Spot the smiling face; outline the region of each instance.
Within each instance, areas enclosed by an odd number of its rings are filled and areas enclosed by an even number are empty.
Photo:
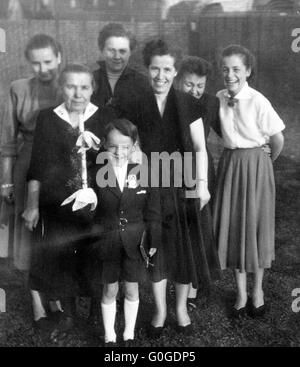
[[[58,73],[59,66],[61,62],[61,56],[59,52],[57,56],[51,47],[46,47],[46,48],[30,50],[28,56],[28,60],[35,75],[41,82],[50,82],[57,77]]]
[[[112,73],[119,73],[123,71],[127,65],[131,54],[130,47],[130,42],[128,38],[122,37],[113,37],[108,38],[105,42],[104,48],[101,51],[108,71]]]
[[[134,148],[134,144],[130,136],[123,135],[118,129],[114,129],[109,132],[105,145],[107,151],[110,155],[112,161],[114,165],[120,166],[124,164],[130,157],[132,153]]]
[[[175,59],[170,55],[164,55],[160,56],[156,55],[152,57],[150,64],[148,68],[149,80],[153,90],[155,94],[167,94],[172,86],[174,79],[177,74],[177,71],[175,67]]]
[[[230,94],[234,96],[234,95],[238,94],[245,84],[248,78],[251,74],[251,69],[248,69],[244,63],[243,59],[241,55],[234,55],[223,57],[222,64],[221,66],[223,75],[224,81],[225,86]]]
[[[63,95],[66,107],[69,112],[74,112],[83,113],[87,105],[89,104],[91,96],[93,92],[92,81],[92,77],[87,73],[83,73],[67,72],[64,77],[64,81],[62,87]]]
[[[185,73],[182,77],[180,81],[180,89],[184,92],[189,94],[198,99],[200,99],[203,94],[205,90],[206,84],[206,80],[207,80],[206,76],[200,76],[194,73]]]

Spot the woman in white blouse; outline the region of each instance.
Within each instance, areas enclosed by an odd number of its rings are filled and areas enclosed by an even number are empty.
[[[218,173],[218,180],[214,205],[214,228],[217,238],[220,263],[222,269],[230,268],[234,269],[237,288],[237,296],[232,315],[237,318],[248,311],[253,316],[262,316],[265,312],[264,294],[262,287],[264,268],[270,268],[274,257],[275,190],[274,178],[272,162],[276,160],[282,150],[284,141],[282,131],[285,125],[273,108],[269,101],[260,93],[248,85],[247,80],[253,75],[255,60],[250,51],[239,45],[230,45],[222,51],[221,67],[226,88],[216,93],[220,101],[220,114],[222,135],[225,148],[219,164]],[[250,302],[247,295],[247,273],[253,273],[254,279]],[[271,148],[270,156],[262,148],[267,142]]]

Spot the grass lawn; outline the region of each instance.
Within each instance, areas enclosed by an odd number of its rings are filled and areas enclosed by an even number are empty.
[[[197,309],[191,313],[191,318],[194,325],[195,333],[190,337],[181,336],[175,332],[174,295],[174,288],[170,284],[168,294],[170,310],[166,328],[161,338],[155,342],[147,339],[145,329],[150,320],[154,306],[149,285],[145,284],[141,287],[140,308],[137,324],[136,346],[152,347],[163,346],[167,347],[188,346],[198,347],[207,346],[300,346],[300,313],[294,313],[291,306],[294,299],[292,295],[293,288],[300,288],[300,252],[299,248],[300,240],[300,200],[299,196],[300,188],[300,151],[299,147],[300,135],[300,105],[292,109],[284,106],[279,112],[287,124],[285,148],[281,156],[275,164],[275,171],[277,187],[276,226],[276,260],[272,268],[266,272],[264,284],[266,303],[270,306],[270,310],[263,318],[258,320],[248,317],[235,321],[229,318],[228,312],[234,300],[235,292],[232,272],[224,271],[221,280],[217,282],[210,297],[200,296]],[[82,315],[78,319],[78,324],[68,336],[53,343],[46,337],[36,334],[32,327],[32,315],[29,295],[26,286],[26,274],[18,272],[6,263],[0,262],[0,288],[6,289],[7,299],[7,312],[0,314],[0,346],[99,346],[101,341],[102,327],[95,328],[88,324],[84,317],[85,305],[79,305],[78,309]],[[123,316],[120,311],[117,317],[117,328],[121,336],[123,325]],[[216,156],[221,150],[216,140],[212,139],[211,145]]]

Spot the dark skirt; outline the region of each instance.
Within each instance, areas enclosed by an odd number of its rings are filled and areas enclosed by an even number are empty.
[[[208,291],[212,284],[212,281],[219,278],[219,264],[216,245],[214,241],[210,208],[207,204],[200,213],[199,200],[195,199],[185,199],[184,190],[180,188],[171,188],[162,188],[161,193],[162,214],[163,218],[162,229],[162,243],[161,247],[153,257],[154,267],[150,269],[151,280],[157,282],[163,279],[168,279],[181,284],[187,284],[192,283],[195,288],[202,288]]]
[[[71,221],[65,218],[44,215],[42,214],[38,225],[33,234],[33,248],[31,265],[29,275],[29,285],[30,289],[36,290],[44,293],[53,298],[73,297],[81,294],[80,287],[81,282],[79,272],[80,248],[85,245],[86,239],[90,233],[90,224]]]
[[[210,193],[211,197],[211,199],[209,203],[209,205],[212,211],[213,204],[214,194],[216,186],[216,177],[214,164],[214,160],[212,155],[209,150],[207,150],[208,162],[208,189]]]
[[[220,263],[222,269],[231,268],[238,269],[242,272],[254,272],[261,268],[270,268],[275,257],[274,244],[275,220],[275,186],[272,162],[269,156],[260,147],[251,149],[237,149],[233,150],[225,149],[219,163],[218,172],[218,180],[214,203],[214,229],[217,240]]]

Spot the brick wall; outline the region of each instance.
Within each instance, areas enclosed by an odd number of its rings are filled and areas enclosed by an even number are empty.
[[[6,53],[0,53],[0,112],[8,88],[11,81],[20,78],[30,76],[30,70],[24,56],[24,49],[29,38],[38,33],[45,33],[51,35],[61,42],[64,50],[65,59],[69,61],[74,61],[87,63],[90,67],[96,67],[95,62],[99,59],[100,55],[97,45],[97,39],[99,31],[107,22],[95,21],[78,21],[62,20],[58,21],[30,20],[25,20],[21,22],[15,22],[1,21],[0,25],[6,32],[7,41],[6,44]],[[132,63],[141,68],[141,49],[145,41],[153,37],[160,36],[174,43],[183,49],[184,52],[188,52],[188,30],[185,24],[177,23],[169,23],[149,22],[147,23],[124,23],[124,26],[134,34],[139,42],[139,46],[132,56]]]

